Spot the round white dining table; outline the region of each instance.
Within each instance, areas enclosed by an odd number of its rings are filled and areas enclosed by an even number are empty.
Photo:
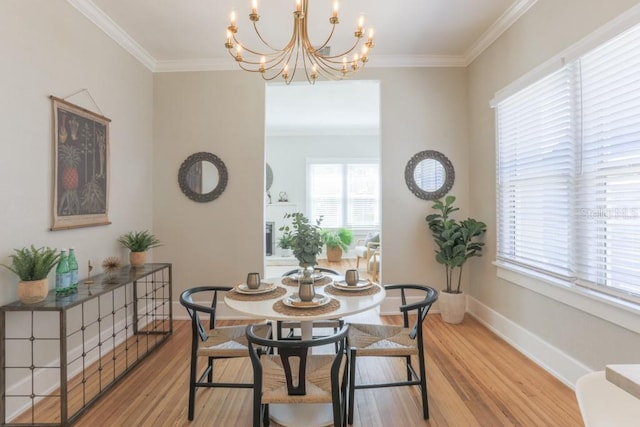
[[[284,314],[274,310],[273,306],[278,300],[289,297],[298,291],[298,286],[282,285],[282,277],[263,279],[264,282],[273,283],[285,289],[287,294],[270,299],[253,301],[241,300],[225,297],[226,306],[240,313],[253,317],[276,321],[279,320],[300,322],[303,340],[313,339],[313,321],[341,318],[366,311],[376,307],[382,303],[386,296],[383,286],[380,291],[372,295],[362,295],[357,292],[352,292],[348,295],[336,295],[325,292],[325,287],[332,285],[315,286],[316,294],[326,295],[339,301],[341,305],[336,310],[326,313],[309,315],[304,312],[305,308],[300,308],[300,314]],[[269,406],[270,417],[275,421],[284,426],[292,426],[319,427],[333,424],[333,416],[331,405],[313,404],[279,404]],[[342,277],[337,277],[333,280],[338,280]]]

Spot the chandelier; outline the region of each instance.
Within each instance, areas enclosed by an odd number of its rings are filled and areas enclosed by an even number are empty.
[[[319,46],[314,46],[309,39],[307,28],[308,18],[308,0],[296,0],[296,7],[293,13],[293,32],[290,39],[284,47],[280,49],[272,47],[263,37],[258,28],[260,17],[258,13],[257,0],[253,0],[251,12],[249,18],[259,39],[266,48],[266,52],[251,49],[240,42],[237,37],[238,29],[235,12],[231,12],[230,24],[227,28],[227,32],[225,46],[243,71],[259,72],[264,80],[272,80],[281,76],[288,85],[293,79],[300,63],[307,80],[312,85],[319,76],[332,80],[344,79],[356,72],[367,63],[370,49],[374,46],[373,41],[373,30],[370,28],[367,40],[359,53],[355,53],[364,35],[364,17],[360,17],[354,34],[355,40],[352,46],[344,52],[334,55],[329,54],[329,43],[339,22],[338,11],[338,2],[334,1],[332,14],[329,19],[331,30],[325,42]]]

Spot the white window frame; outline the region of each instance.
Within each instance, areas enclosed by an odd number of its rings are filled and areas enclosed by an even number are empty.
[[[306,162],[306,206],[310,216],[313,220],[312,203],[310,183],[310,165],[315,164],[333,164],[342,166],[342,187],[344,193],[342,199],[342,224],[335,228],[346,227],[357,233],[366,233],[379,230],[381,225],[380,222],[381,194],[380,181],[380,173],[378,173],[378,182],[377,207],[376,216],[378,220],[378,224],[373,224],[369,227],[355,227],[351,224],[346,223],[348,216],[348,198],[346,194],[347,190],[347,174],[345,173],[349,165],[358,164],[377,164],[380,169],[380,161],[376,158],[308,158]]]

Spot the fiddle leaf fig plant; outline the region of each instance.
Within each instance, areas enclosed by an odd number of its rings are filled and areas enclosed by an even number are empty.
[[[292,223],[291,227],[287,226],[280,227],[280,231],[291,234],[291,246],[294,255],[299,262],[300,267],[316,266],[317,262],[317,255],[321,254],[324,241],[321,232],[320,225],[322,221],[322,216],[313,225],[310,221],[303,213],[297,212],[295,213],[289,213],[285,214],[285,219],[292,219]]]
[[[437,262],[445,266],[446,280],[446,293],[460,293],[461,280],[463,267],[467,260],[475,256],[481,256],[484,243],[477,240],[486,232],[486,223],[470,218],[462,221],[457,221],[449,216],[460,209],[453,205],[456,200],[455,196],[447,196],[444,201],[437,199],[431,207],[438,212],[429,215],[425,218],[437,247],[435,251]],[[457,285],[453,289],[454,272],[458,268]]]

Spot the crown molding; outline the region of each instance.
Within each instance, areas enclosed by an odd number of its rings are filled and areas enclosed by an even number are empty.
[[[377,68],[389,68],[398,67],[402,68],[415,67],[462,67],[466,66],[464,57],[459,55],[378,55],[372,54],[366,67]]]
[[[95,4],[92,0],[67,0],[67,2],[86,17],[124,49],[151,71],[155,71],[157,60],[152,56],[108,16],[99,8]]]
[[[507,30],[535,4],[538,0],[518,0],[497,19],[464,54],[465,67],[469,65],[500,36]]]
[[[66,0],[69,4],[81,13],[152,72],[181,72],[204,71],[220,71],[237,70],[237,64],[231,59],[191,59],[158,61],[133,39],[91,0]],[[462,55],[372,55],[366,68],[390,68],[397,67],[401,68],[418,67],[466,67],[474,60],[525,13],[535,4],[537,0],[518,0]]]
[[[170,60],[158,61],[153,71],[158,73],[163,72],[184,72],[207,71],[234,71],[239,69],[236,61],[230,58],[228,59],[204,59]]]

